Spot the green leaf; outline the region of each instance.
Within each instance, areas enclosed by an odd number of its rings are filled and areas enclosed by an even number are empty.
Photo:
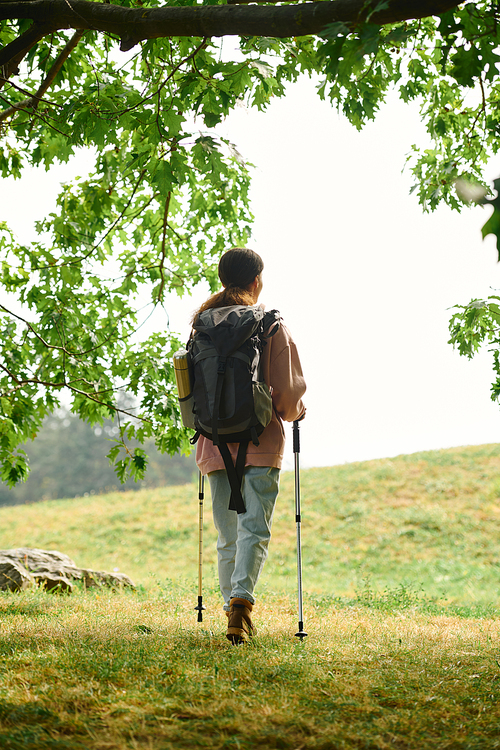
[[[345,37],[350,33],[350,29],[344,23],[340,22],[334,22],[325,26],[320,35],[322,38],[329,39],[335,39],[340,36]]]
[[[474,45],[469,48],[461,47],[450,58],[453,64],[450,73],[461,86],[473,87],[483,68],[483,61],[478,50]]]
[[[495,235],[496,239],[496,245],[498,254],[498,258],[500,262],[500,211],[495,207],[491,216],[483,226],[481,230],[482,235],[483,239],[490,234]]]

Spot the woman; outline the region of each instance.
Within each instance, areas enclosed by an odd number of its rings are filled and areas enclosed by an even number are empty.
[[[285,326],[281,325],[278,331],[268,340],[261,357],[263,378],[271,390],[273,405],[272,420],[259,437],[259,446],[249,442],[242,484],[242,491],[246,512],[240,514],[228,509],[231,490],[223,460],[217,447],[208,439],[201,436],[197,444],[196,461],[201,474],[208,475],[211,489],[214,521],[218,534],[217,544],[219,583],[228,620],[227,638],[235,644],[243,642],[256,631],[250,616],[255,602],[254,589],[267,557],[273,513],[279,488],[279,474],[283,458],[285,439],[282,420],[291,421],[303,418],[305,409],[301,400],[306,388],[296,348]],[[208,309],[239,305],[256,305],[262,289],[263,262],[258,254],[249,249],[233,248],[223,255],[219,264],[219,277],[224,289],[209,298],[194,316]],[[237,455],[238,443],[228,445],[234,462]]]

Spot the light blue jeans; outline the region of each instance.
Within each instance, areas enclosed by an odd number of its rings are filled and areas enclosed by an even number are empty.
[[[214,522],[218,535],[217,545],[219,582],[224,601],[224,610],[230,611],[230,599],[236,597],[245,599],[253,604],[255,600],[253,593],[267,557],[274,509],[279,489],[279,469],[271,467],[250,467],[245,468],[242,484],[242,493],[246,509],[246,513],[240,514],[228,509],[230,497],[230,486],[226,471],[222,470],[211,472],[208,476],[211,490]]]

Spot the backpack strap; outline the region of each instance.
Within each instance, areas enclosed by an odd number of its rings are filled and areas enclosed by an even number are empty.
[[[262,323],[262,327],[264,331],[269,331],[263,337],[264,339],[268,339],[275,335],[279,329],[281,324],[282,319],[280,313],[275,309],[265,313],[264,318]]]
[[[231,489],[231,494],[228,509],[236,511],[238,514],[245,513],[246,509],[241,492],[241,487],[246,459],[246,454],[249,441],[244,441],[239,444],[238,452],[235,466],[233,462],[227,443],[220,443],[218,447],[223,459]]]
[[[219,445],[218,429],[218,425],[220,406],[221,396],[227,360],[228,357],[220,356],[218,362],[217,378],[212,416],[212,441],[214,445]]]

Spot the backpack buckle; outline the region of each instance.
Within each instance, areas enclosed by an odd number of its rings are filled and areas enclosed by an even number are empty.
[[[226,370],[227,357],[219,357],[217,374],[224,374]]]

